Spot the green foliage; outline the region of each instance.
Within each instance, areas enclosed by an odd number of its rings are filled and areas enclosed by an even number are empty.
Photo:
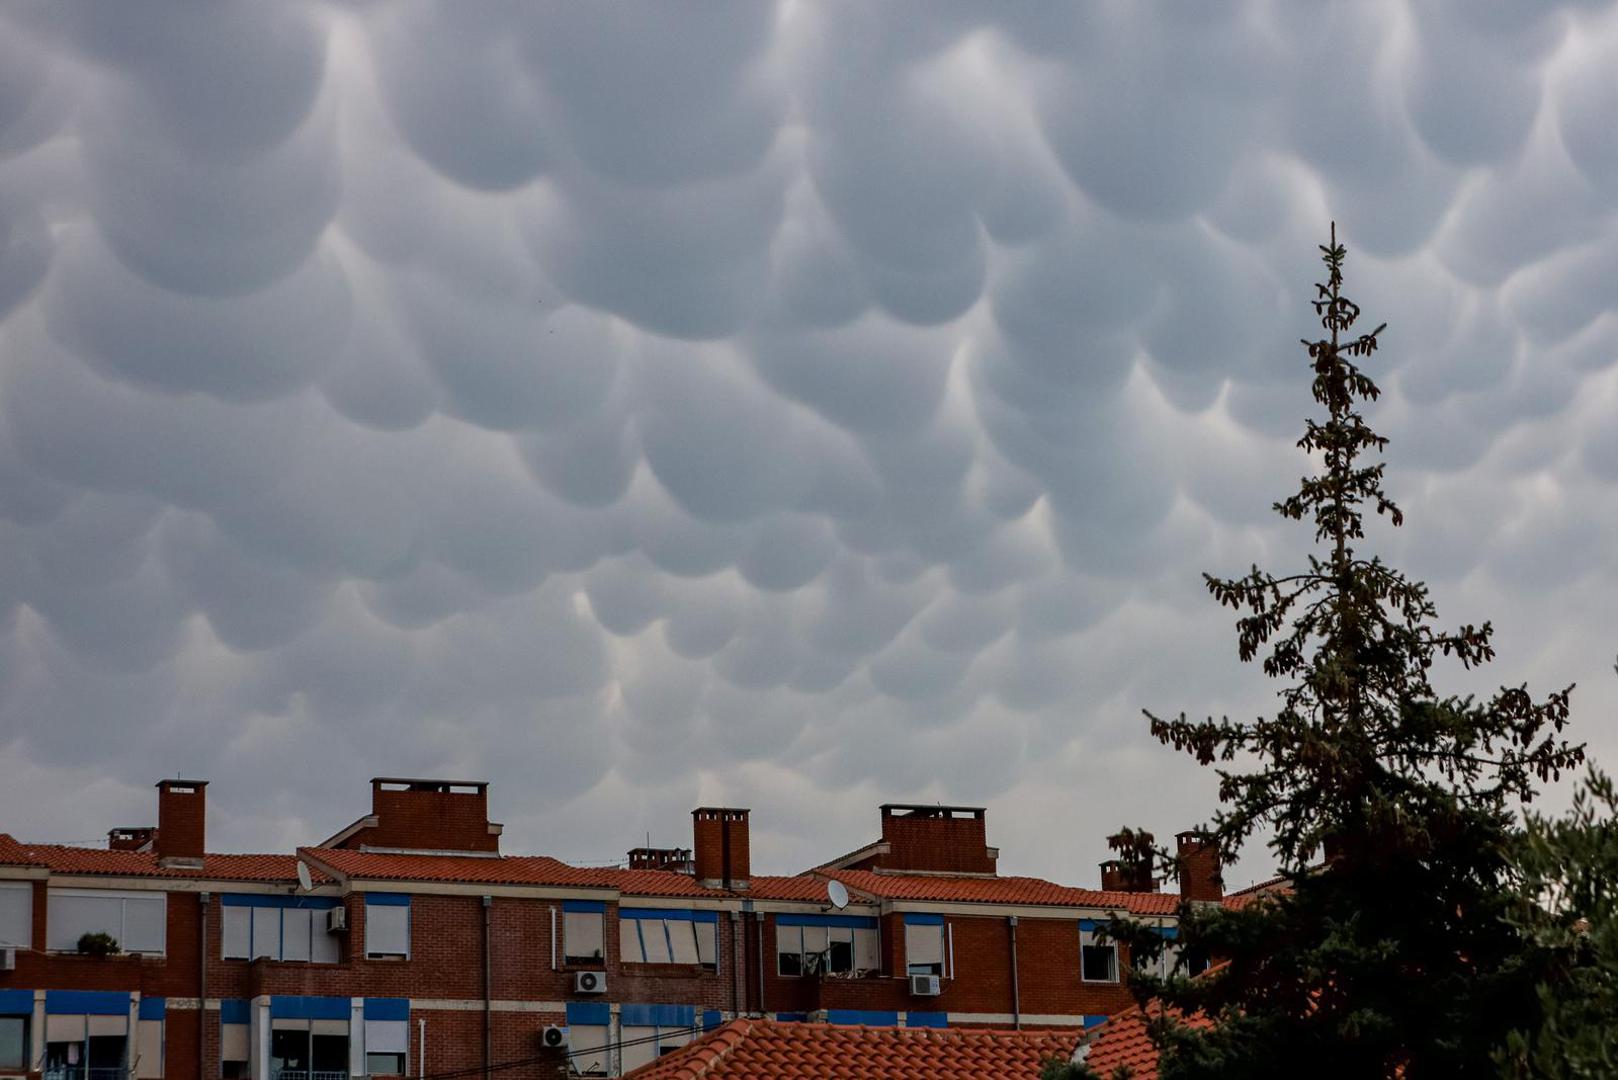
[[[1360,309],[1342,294],[1344,256],[1334,233],[1322,249],[1328,276],[1312,301],[1324,334],[1304,342],[1321,417],[1308,419],[1299,445],[1318,466],[1275,510],[1286,519],[1312,523],[1317,549],[1303,570],[1279,577],[1257,567],[1233,580],[1204,576],[1214,600],[1236,611],[1238,655],[1281,683],[1275,715],[1250,721],[1148,717],[1156,739],[1218,770],[1220,806],[1205,831],[1227,863],[1252,839],[1263,834],[1289,889],[1239,910],[1183,904],[1181,941],[1224,963],[1200,978],[1134,976],[1137,994],[1217,1021],[1205,1031],[1170,1022],[1155,1029],[1164,1078],[1314,1074],[1359,1077],[1481,1076],[1492,1071],[1488,1053],[1515,1019],[1537,1010],[1532,960],[1506,921],[1514,806],[1533,799],[1540,784],[1583,761],[1583,749],[1564,740],[1570,687],[1537,702],[1523,687],[1506,687],[1485,700],[1439,693],[1428,679],[1436,661],[1448,656],[1468,670],[1493,658],[1490,623],[1441,630],[1426,586],[1358,550],[1369,510],[1398,527],[1403,515],[1382,487],[1384,464],[1363,461],[1387,445],[1358,411],[1379,389],[1359,364],[1375,355],[1383,328],[1354,335]],[[1150,857],[1176,873],[1175,856],[1127,830],[1113,844],[1127,859]],[[1132,946],[1139,969],[1163,947],[1146,926],[1124,923],[1115,932]]]
[[[1580,789],[1570,814],[1557,820],[1530,814],[1515,860],[1520,907],[1509,917],[1531,948],[1548,959],[1537,988],[1541,1010],[1538,1027],[1513,1031],[1498,1058],[1503,1076],[1563,1079],[1618,1077],[1618,792],[1609,776],[1592,770]]]
[[[77,943],[78,954],[102,958],[118,954],[120,950],[120,944],[113,936],[105,932],[88,932],[80,936]]]

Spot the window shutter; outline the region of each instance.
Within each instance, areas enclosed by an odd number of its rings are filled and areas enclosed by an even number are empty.
[[[642,925],[642,942],[645,952],[645,962],[650,963],[661,963],[666,964],[672,962],[668,939],[663,920],[648,919],[639,921]]]
[[[633,1069],[649,1063],[657,1058],[657,1027],[629,1026],[621,1026],[621,1073],[628,1073]],[[661,925],[655,921],[647,920],[654,925]]]
[[[246,1024],[227,1023],[221,1025],[221,1060],[231,1062],[247,1062],[250,1058],[250,1026]]]
[[[400,905],[368,903],[366,909],[366,951],[369,956],[407,956],[409,952],[409,907]]]
[[[311,961],[317,963],[336,963],[340,961],[339,944],[336,936],[326,931],[327,910],[317,909],[311,912]]]
[[[636,963],[645,962],[641,943],[639,920],[625,918],[621,917],[619,922],[620,936],[620,963]]]
[[[254,907],[249,909],[251,913],[252,927],[252,958],[266,957],[276,959],[280,957],[281,941],[281,909],[276,907]]]
[[[231,905],[227,905],[222,907],[222,954],[224,958],[249,958],[250,948],[251,908]]]
[[[137,1058],[135,1075],[138,1080],[157,1080],[164,1075],[163,1064],[163,1021],[143,1020],[138,1023],[136,1045]]]
[[[935,925],[905,925],[906,951],[906,963],[911,966],[928,965],[942,965],[943,960],[942,943],[942,927]]]
[[[608,1031],[607,1026],[570,1024],[568,1028],[570,1061],[572,1067],[581,1073],[590,1074],[604,1074],[606,1070]]]
[[[716,941],[717,933],[717,924],[712,922],[699,922],[694,924],[697,943],[698,962],[705,965],[717,966],[717,959]]]
[[[31,944],[32,936],[32,909],[33,889],[30,884],[0,884],[0,945],[28,948]]]
[[[696,936],[696,923],[684,920],[670,920],[664,923],[670,938],[672,962],[677,964],[694,965],[699,963],[699,954]]]
[[[598,962],[604,959],[603,925],[604,915],[598,912],[564,911],[563,921],[565,956],[569,961]]]
[[[409,1021],[375,1020],[365,1020],[364,1025],[365,1053],[407,1053],[409,1048]]]
[[[282,910],[282,934],[281,959],[288,960],[306,961],[311,959],[311,928],[313,912],[307,909],[286,908]],[[325,933],[323,924],[320,932]]]

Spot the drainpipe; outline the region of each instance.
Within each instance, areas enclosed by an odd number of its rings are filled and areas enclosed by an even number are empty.
[[[418,1077],[425,1080],[426,1074],[426,1018],[418,1018]]]
[[[491,1075],[492,1057],[492,1007],[491,984],[491,918],[492,896],[482,896],[483,922],[483,1072],[484,1080],[489,1080]]]
[[[756,913],[758,931],[757,935],[758,953],[758,979],[759,991],[758,1010],[761,1017],[767,1016],[765,984],[765,972],[764,912],[760,911]]]
[[[1014,1029],[1021,1030],[1020,1013],[1020,991],[1019,984],[1017,938],[1018,917],[1014,915],[1008,917],[1010,933],[1010,947],[1012,1002]]]
[[[735,1017],[741,1017],[740,991],[745,982],[745,946],[739,912],[733,910],[729,913],[732,932],[731,936],[734,971],[730,978],[732,994],[732,1012]]]
[[[199,1019],[197,1038],[198,1062],[198,1080],[210,1076],[205,1064],[206,1034],[207,1028],[206,1017],[209,907],[211,898],[207,891],[199,894],[199,924],[198,1015]]]

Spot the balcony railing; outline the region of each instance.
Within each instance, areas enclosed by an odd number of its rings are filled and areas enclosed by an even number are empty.
[[[348,1080],[349,1076],[346,1070],[338,1071],[281,1069],[274,1072],[274,1080]]]
[[[44,1080],[127,1080],[128,1076],[127,1071],[122,1067],[102,1068],[87,1068],[81,1065],[74,1066],[60,1066],[48,1068],[43,1072]]]

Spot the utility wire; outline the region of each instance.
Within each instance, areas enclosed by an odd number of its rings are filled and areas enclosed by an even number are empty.
[[[664,1037],[701,1034],[704,1029],[697,1025],[687,1027],[661,1028],[652,1035],[629,1040],[620,1040],[581,1050],[570,1050],[563,1056],[570,1061],[575,1058],[605,1053],[610,1050],[621,1050],[626,1047],[655,1043]],[[525,1067],[554,1061],[556,1057],[554,1051],[525,1058],[491,1064],[486,1071],[493,1072]],[[426,1075],[417,1080],[452,1080],[481,1074],[486,1070],[481,1064]]]

